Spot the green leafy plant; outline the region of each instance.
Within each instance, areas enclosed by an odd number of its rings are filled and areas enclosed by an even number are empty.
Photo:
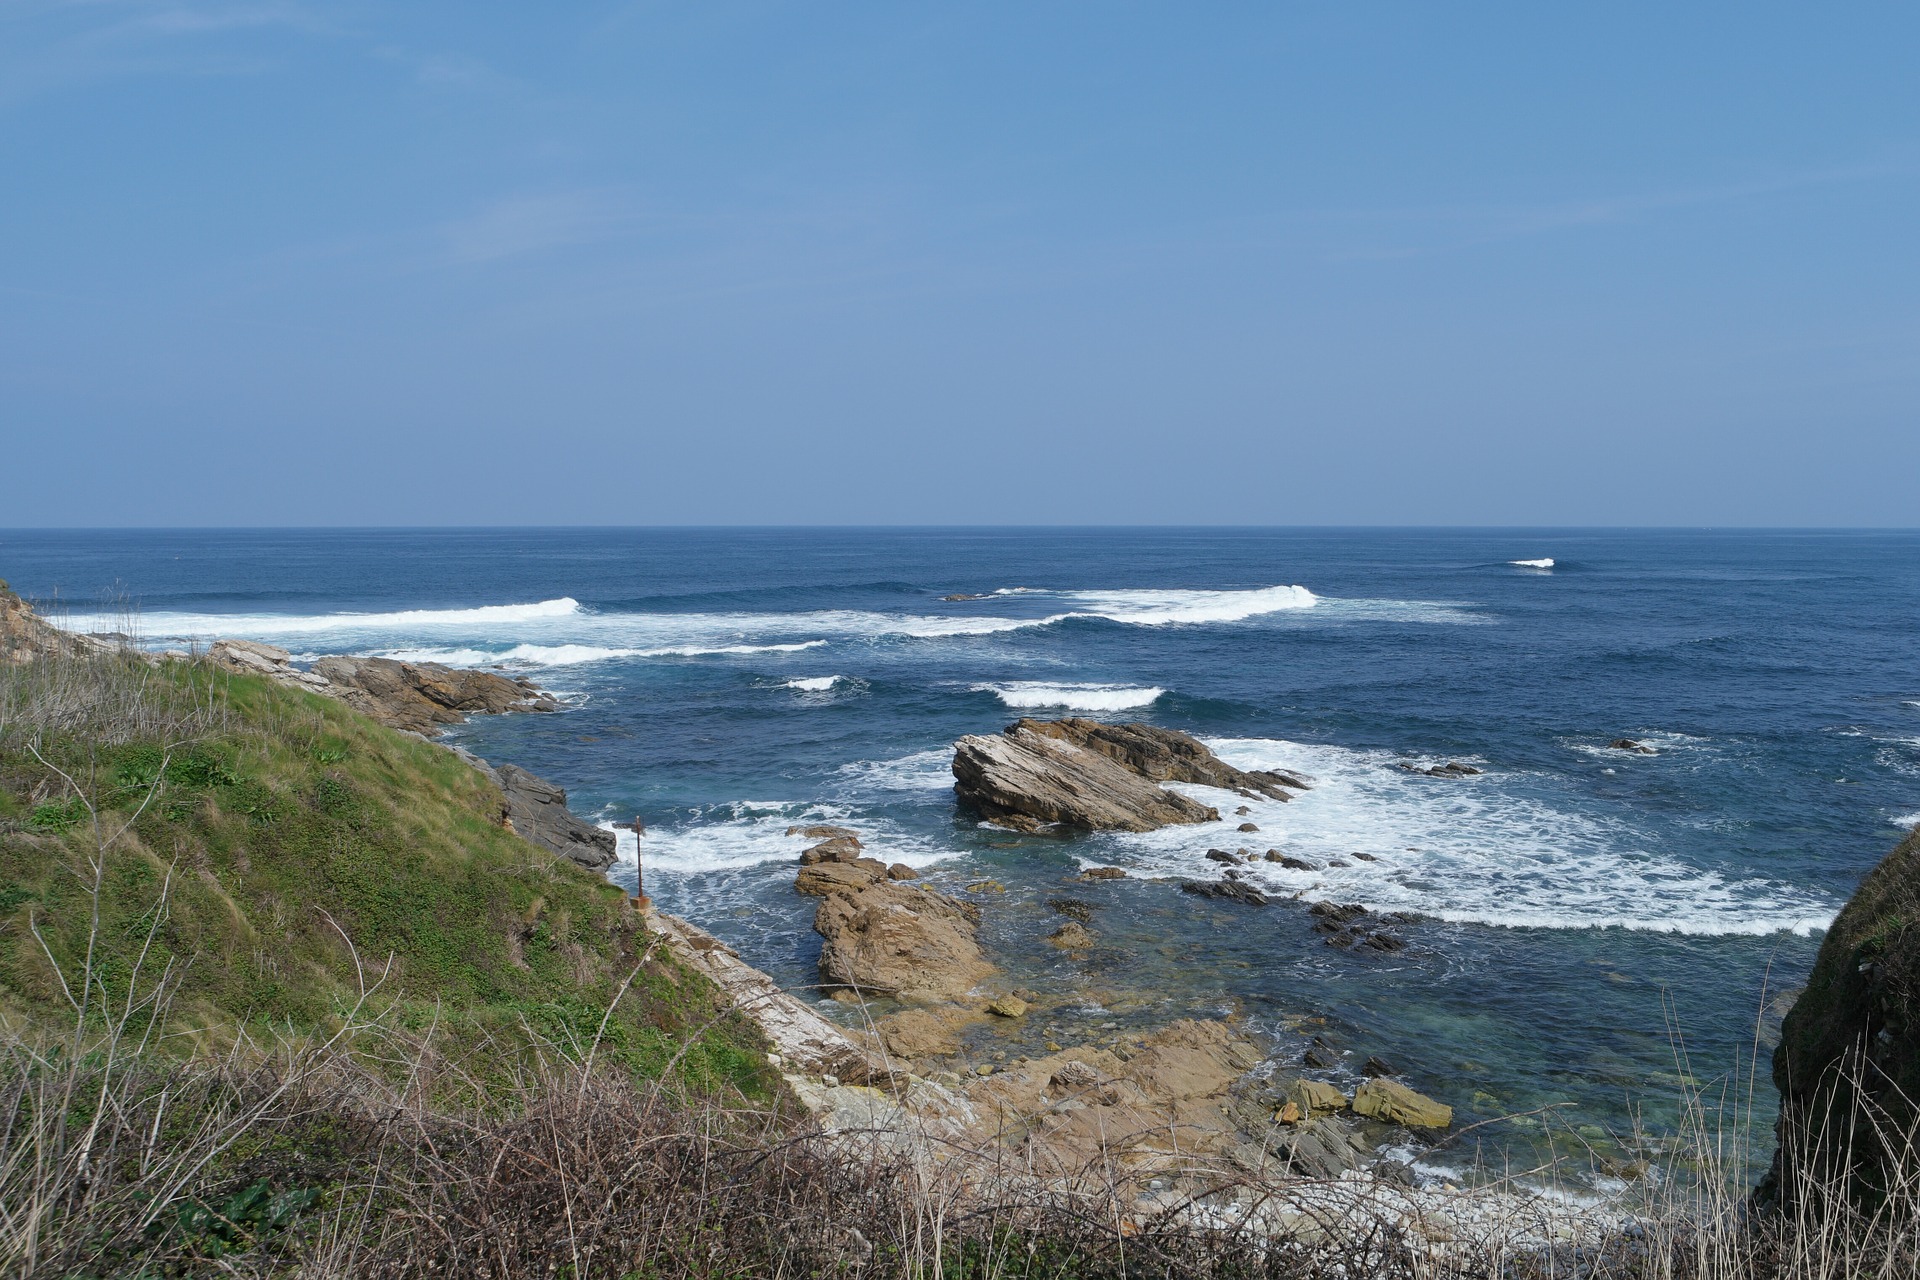
[[[295,1188],[276,1192],[264,1178],[249,1185],[215,1205],[191,1197],[174,1206],[171,1213],[157,1224],[161,1231],[195,1247],[198,1251],[215,1259],[250,1248],[260,1237],[282,1231],[301,1212],[320,1198],[317,1188]]]
[[[64,801],[43,803],[34,808],[27,820],[27,825],[34,830],[59,833],[67,831],[78,825],[87,815],[86,807],[80,798],[76,796]]]

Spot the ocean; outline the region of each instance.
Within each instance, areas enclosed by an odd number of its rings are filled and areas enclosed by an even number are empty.
[[[814,902],[791,891],[800,822],[854,826],[876,854],[984,904],[983,940],[1008,985],[1041,997],[1038,1014],[974,1031],[968,1050],[984,1059],[1194,1016],[1235,1015],[1265,1038],[1273,1074],[1294,1073],[1315,1036],[1349,1082],[1371,1055],[1455,1108],[1478,1142],[1668,1130],[1692,1089],[1743,1102],[1759,1051],[1753,1130],[1772,1121],[1765,1060],[1783,1003],[1811,966],[1823,929],[1861,877],[1920,815],[1920,534],[1861,532],[1177,529],[0,531],[0,573],[76,627],[136,630],[156,647],[242,636],[307,654],[365,653],[521,671],[564,697],[564,713],[476,719],[448,736],[478,754],[551,776],[593,820],[643,818],[646,890],[797,990],[815,981]],[[1032,714],[1146,721],[1195,733],[1233,764],[1308,773],[1316,786],[1290,803],[1252,801],[1248,815],[1142,835],[1020,836],[982,827],[954,806],[951,743]],[[1209,902],[1178,892],[1179,878],[1214,878],[1208,848],[1275,848],[1321,869],[1254,871],[1279,900],[1264,909]],[[1413,914],[1406,950],[1385,955],[1326,946],[1306,912],[1318,900]],[[1087,902],[1100,944],[1078,959],[1046,945],[1061,896]],[[1133,878],[1094,887],[1068,883],[1084,865],[1121,865]],[[1484,772],[1438,779],[1403,770],[1455,760]],[[633,885],[635,842],[624,833],[615,879]]]

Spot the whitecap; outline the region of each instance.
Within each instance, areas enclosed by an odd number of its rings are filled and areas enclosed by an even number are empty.
[[[1920,811],[1895,817],[1892,821],[1894,825],[1903,828],[1912,828],[1920,825]]]
[[[784,687],[801,692],[814,693],[829,691],[844,678],[835,674],[828,676],[791,679],[784,682]]]
[[[1628,929],[1706,935],[1806,933],[1828,926],[1836,906],[1828,898],[1799,885],[1759,878],[1734,879],[1659,853],[1647,836],[1619,819],[1579,806],[1548,779],[1526,774],[1490,774],[1468,785],[1416,777],[1398,769],[1393,753],[1257,739],[1209,742],[1219,756],[1244,769],[1277,768],[1314,775],[1316,785],[1288,803],[1253,801],[1205,788],[1177,786],[1228,814],[1245,803],[1261,834],[1248,837],[1234,831],[1238,814],[1221,822],[1110,838],[1113,851],[1151,873],[1211,878],[1218,870],[1203,858],[1208,846],[1270,845],[1324,869],[1300,872],[1262,861],[1244,873],[1275,891],[1318,901],[1358,902],[1379,911],[1406,911],[1450,922],[1516,927]],[[1351,857],[1355,850],[1373,855],[1371,862]]]
[[[1549,570],[1555,567],[1555,559],[1545,557],[1534,559],[1518,559],[1507,562],[1510,566],[1534,569]]]
[[[1072,710],[1101,712],[1133,709],[1149,706],[1167,692],[1161,687],[1139,687],[1111,684],[1077,683],[1013,682],[1004,684],[981,684],[973,686],[973,691],[994,693],[1008,708],[1021,709],[1056,707]]]
[[[1066,591],[1058,594],[1085,606],[1074,613],[1131,625],[1160,626],[1234,622],[1281,611],[1312,608],[1319,599],[1306,588],[1295,584],[1247,590],[1150,590]]]

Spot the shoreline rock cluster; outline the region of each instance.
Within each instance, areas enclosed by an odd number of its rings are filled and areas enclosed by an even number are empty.
[[[1149,831],[1168,825],[1217,821],[1219,810],[1166,788],[1165,782],[1183,782],[1224,789],[1246,797],[1282,801],[1312,785],[1306,778],[1281,771],[1242,771],[1221,761],[1189,734],[1136,723],[1115,725],[1076,717],[1048,722],[1025,718],[996,735],[971,735],[957,741],[952,767],[958,799],[992,825],[1027,833],[1058,827],[1103,831]]]

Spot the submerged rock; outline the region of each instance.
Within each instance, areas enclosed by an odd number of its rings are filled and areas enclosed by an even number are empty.
[[[1261,890],[1243,881],[1225,879],[1217,881],[1184,881],[1180,887],[1183,892],[1202,897],[1228,900],[1251,906],[1267,906],[1268,898]]]
[[[1609,743],[1609,749],[1630,753],[1646,755],[1658,755],[1657,750],[1649,745],[1640,741],[1626,738],[1620,738]]]
[[[1304,778],[1280,772],[1245,772],[1224,763],[1188,734],[1139,724],[1114,725],[1076,718],[1053,721],[1022,719],[998,735],[972,735],[957,742],[953,766],[958,798],[994,825],[1029,832],[1056,825],[1092,830],[1148,831],[1164,826],[1218,820],[1218,811],[1159,785],[1171,781],[1197,783],[1280,800],[1308,785]]]
[[[1083,950],[1092,946],[1097,940],[1096,935],[1084,925],[1074,920],[1069,920],[1051,933],[1047,940],[1055,946],[1068,950]]]
[[[1438,766],[1422,767],[1408,763],[1402,763],[1397,766],[1404,771],[1425,776],[1440,778],[1457,778],[1480,775],[1484,771],[1476,767],[1459,762],[1449,762]]]
[[[1352,1100],[1352,1109],[1358,1114],[1390,1123],[1425,1129],[1445,1129],[1452,1124],[1452,1108],[1436,1101],[1392,1079],[1382,1077],[1365,1080],[1358,1088]]]

